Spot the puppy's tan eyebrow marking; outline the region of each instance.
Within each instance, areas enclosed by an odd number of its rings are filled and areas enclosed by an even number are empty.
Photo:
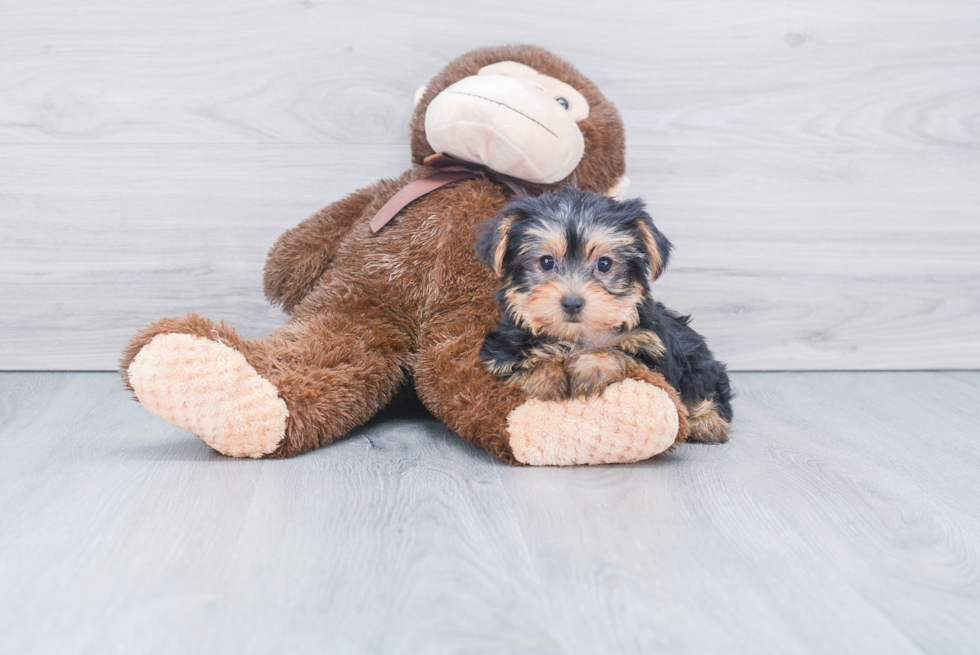
[[[558,259],[564,258],[567,253],[567,242],[562,232],[556,226],[546,225],[540,225],[529,228],[525,233],[530,239],[522,245],[522,253],[526,254],[536,249],[540,249]]]
[[[557,259],[564,259],[566,253],[567,245],[564,239],[557,235],[556,236],[544,242],[543,245],[544,249],[550,253]]]
[[[596,251],[600,250],[612,252],[628,246],[635,242],[630,236],[617,234],[600,233],[598,234],[592,234],[587,237],[585,248],[588,257],[591,258]]]

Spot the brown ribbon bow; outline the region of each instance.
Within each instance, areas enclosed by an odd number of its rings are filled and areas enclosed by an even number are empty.
[[[494,171],[479,164],[464,161],[442,153],[436,153],[425,158],[423,164],[440,171],[430,176],[410,182],[387,201],[371,220],[369,224],[372,232],[376,233],[410,203],[430,192],[454,182],[466,179],[484,178],[508,187],[515,195],[522,196],[528,195],[522,180]]]

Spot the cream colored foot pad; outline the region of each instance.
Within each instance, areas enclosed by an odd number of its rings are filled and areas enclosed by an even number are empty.
[[[222,454],[238,457],[259,457],[273,452],[284,437],[288,410],[273,384],[259,375],[242,354],[232,348],[199,336],[183,334],[162,334],[155,337],[138,353],[128,368],[128,377],[139,402],[154,415],[199,436],[209,445]]]
[[[513,410],[508,418],[510,444],[516,458],[523,463],[534,465],[564,465],[639,462],[664,451],[674,443],[678,432],[678,417],[675,405],[665,391],[648,383],[629,379],[609,386],[601,396],[587,399],[573,399],[560,402],[546,402],[533,399]]]

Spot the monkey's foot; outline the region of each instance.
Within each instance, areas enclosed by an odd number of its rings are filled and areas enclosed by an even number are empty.
[[[509,442],[516,460],[529,465],[565,465],[623,463],[641,461],[667,450],[678,437],[679,419],[676,405],[666,391],[650,383],[632,379],[627,379],[608,386],[600,397],[574,398],[558,402],[548,402],[532,399],[512,411],[508,417]]]
[[[261,376],[236,349],[200,336],[177,333],[157,334],[137,353],[127,369],[128,379],[140,403],[156,416],[199,436],[216,451],[228,456],[257,458],[272,453],[284,438],[288,410],[273,384]]]

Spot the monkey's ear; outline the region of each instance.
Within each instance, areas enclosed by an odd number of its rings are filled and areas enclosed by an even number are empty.
[[[502,277],[503,267],[513,223],[516,217],[511,215],[507,215],[486,223],[476,245],[476,251],[481,259],[493,272],[496,277]]]
[[[637,215],[636,224],[640,237],[647,255],[649,266],[649,280],[653,281],[660,277],[668,263],[672,247],[670,242],[656,227],[651,216],[645,211],[641,209]]]
[[[622,201],[625,200],[627,195],[630,184],[630,180],[626,175],[622,175],[605,194],[618,201]]]
[[[413,102],[414,106],[418,105],[423,97],[427,89],[427,85],[423,85],[415,91],[413,98]]]

